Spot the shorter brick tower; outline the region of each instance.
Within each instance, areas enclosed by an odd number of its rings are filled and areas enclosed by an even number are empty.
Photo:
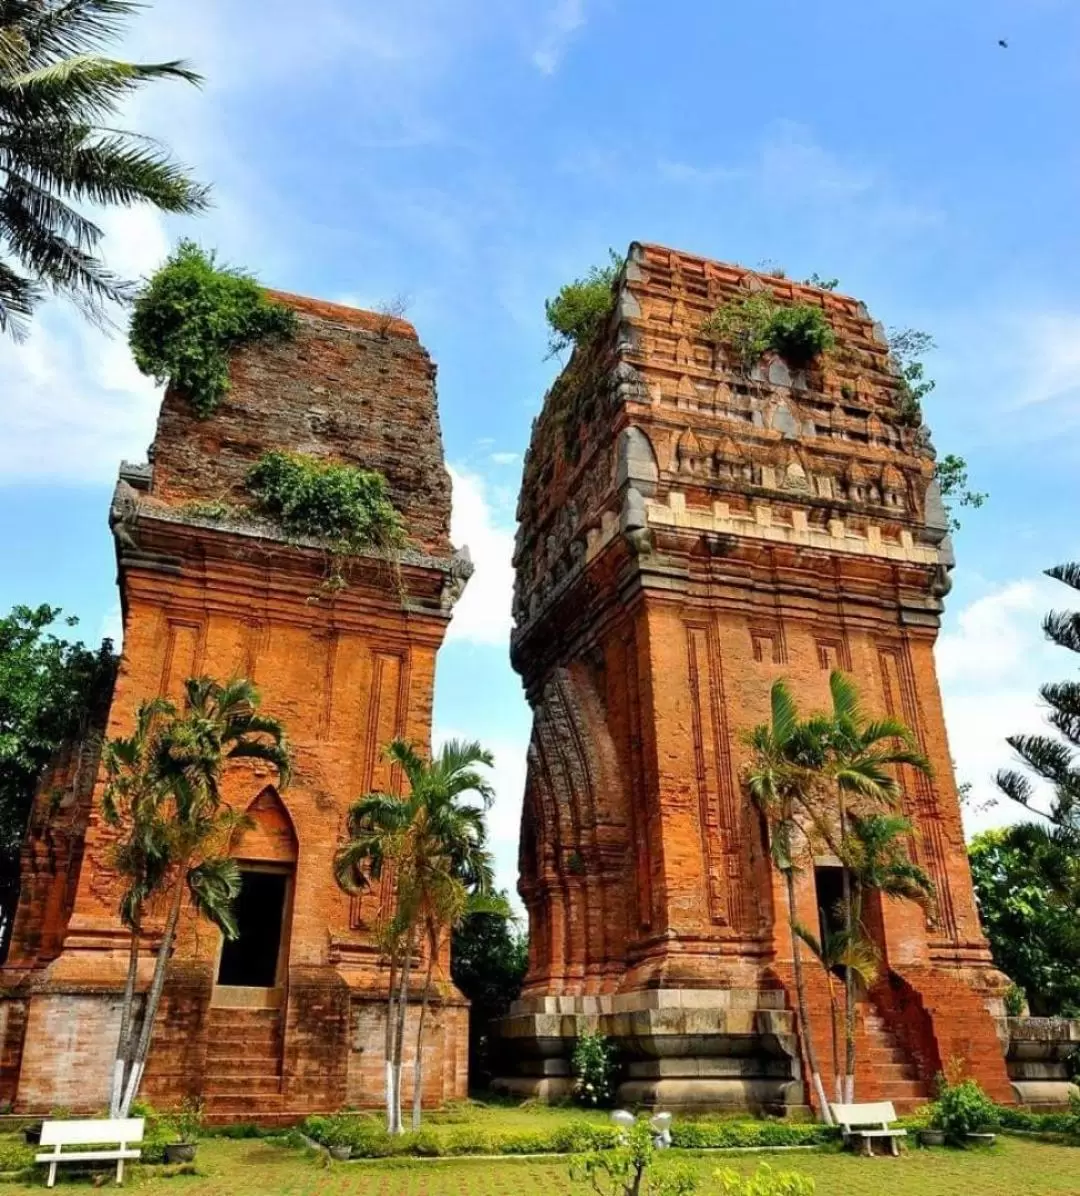
[[[770,863],[764,829],[741,784],[745,731],[768,719],[770,686],[786,677],[803,711],[827,708],[830,670],[851,673],[869,710],[899,716],[914,730],[935,774],[902,777],[914,857],[933,877],[938,898],[931,913],[912,903],[878,902],[872,916],[882,960],[881,980],[859,1010],[862,1097],[918,1101],[942,1064],[959,1054],[996,1099],[1012,1098],[995,1024],[1004,980],[993,968],[975,908],[933,657],[952,557],[927,431],[901,407],[900,387],[882,330],[855,299],[658,247],[634,244],[608,325],[574,357],[550,391],[533,430],[520,500],[513,658],[534,711],[520,849],[520,891],[530,914],[530,963],[523,999],[500,1027],[509,1090],[547,1095],[566,1092],[573,1039],[596,1025],[617,1041],[626,1067],[621,1100],[778,1109],[807,1102],[802,1053],[794,1031],[791,940],[781,884]],[[715,309],[757,293],[819,308],[835,333],[836,347],[804,369],[768,353],[747,372],[702,330]],[[822,857],[799,877],[799,918],[814,927],[837,877],[839,860]],[[818,968],[808,969],[821,1059],[828,1060],[828,985]]]
[[[295,756],[295,778],[285,790],[257,763],[236,761],[225,774],[225,798],[254,821],[234,849],[245,881],[238,906],[241,938],[229,945],[206,923],[187,916],[170,966],[144,1085],[145,1097],[168,1108],[186,1096],[203,1097],[211,1117],[272,1119],[380,1102],[387,971],[373,942],[373,923],[387,892],[350,899],[334,883],[330,866],[349,804],[361,793],[397,784],[380,753],[394,736],[429,743],[436,653],[471,566],[449,542],[450,480],[444,467],[432,363],[409,324],[344,307],[279,294],[299,316],[295,339],[246,347],[231,360],[231,389],[210,417],[200,421],[179,393],[165,395],[149,465],[122,465],[112,510],[124,620],[123,655],[105,731],[111,736],[129,733],[138,702],[159,694],[176,697],[188,675],[247,676],[260,688],[265,710],[284,722]],[[95,760],[82,753],[64,785],[42,787],[24,856],[22,895],[0,996],[0,1095],[21,1111],[98,1109],[106,1102],[128,941],[117,915],[118,885],[109,863],[110,832],[102,822]],[[343,589],[326,586],[327,556],[317,543],[286,537],[277,526],[234,509],[251,502],[243,481],[250,466],[269,449],[294,451],[381,471],[405,526],[409,544],[394,563],[373,552],[348,558]],[[467,1093],[467,1008],[444,971],[442,991],[426,1041],[425,1099],[435,1102]],[[147,984],[154,957],[147,950],[140,984]]]

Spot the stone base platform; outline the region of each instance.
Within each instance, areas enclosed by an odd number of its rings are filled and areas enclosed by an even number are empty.
[[[1069,1076],[1078,1074],[1071,1058],[1080,1066],[1080,1019],[1018,1017],[1001,1020],[1001,1034],[1006,1044],[1006,1063],[1010,1081],[1018,1103],[1036,1109],[1055,1110],[1068,1106],[1072,1095],[1080,1095],[1080,1086]]]
[[[508,1015],[492,1026],[502,1067],[492,1088],[509,1095],[553,1101],[569,1094],[572,1086],[570,1063],[576,1039],[585,1032],[601,1032],[618,1046],[623,1076],[616,1095],[619,1102],[677,1110],[735,1110],[778,1115],[806,1108],[793,1014],[786,1006],[783,991],[738,989],[718,990],[660,989],[633,993],[592,996],[535,997],[516,1002]]]

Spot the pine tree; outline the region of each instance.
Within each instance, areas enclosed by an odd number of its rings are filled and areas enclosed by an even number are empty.
[[[1028,771],[1049,785],[1052,791],[1049,807],[1045,809],[1038,804],[1039,794],[1030,776],[1014,769],[1000,771],[996,779],[999,787],[1008,797],[1049,822],[1053,834],[1062,846],[1080,853],[1080,681],[1051,682],[1041,687],[1040,695],[1050,708],[1049,723],[1058,733],[1059,739],[1048,735],[1015,735],[1007,740]],[[1051,611],[1043,621],[1043,630],[1050,641],[1080,655],[1080,611]],[[1080,592],[1080,562],[1049,568],[1047,575]]]

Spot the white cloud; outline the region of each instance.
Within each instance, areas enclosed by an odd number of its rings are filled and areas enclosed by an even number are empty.
[[[1080,397],[1080,313],[1058,311],[1038,313],[1024,318],[1018,326],[1021,342],[1019,359],[1025,364],[1018,405],[1050,404],[1067,401],[1075,405]]]
[[[520,454],[516,452],[495,452],[490,454],[490,460],[495,464],[502,466],[508,466],[517,463],[520,459]]]
[[[855,162],[836,153],[819,142],[810,128],[796,121],[782,120],[771,123],[751,158],[740,163],[698,163],[662,158],[656,163],[659,176],[673,184],[707,188],[727,184],[753,187],[770,204],[817,205],[848,225],[854,212],[866,228],[893,231],[920,229],[941,222],[941,214],[934,206],[900,197],[888,176],[868,163]]]
[[[1066,654],[1046,641],[1041,629],[1042,615],[1068,599],[1064,588],[1048,579],[1008,582],[968,604],[951,621],[951,628],[941,635],[936,651],[949,739],[958,781],[972,784],[972,801],[964,819],[969,832],[1018,819],[1023,812],[999,794],[992,778],[1000,768],[1014,766],[1015,758],[1005,738],[1018,733],[1046,733],[1045,711],[1037,692],[1042,683],[1066,675],[1073,665]]]
[[[585,0],[556,0],[545,16],[541,38],[532,55],[532,63],[542,74],[551,75],[557,71],[571,38],[586,23]]]
[[[121,458],[142,459],[152,438],[158,398],[157,387],[137,371],[120,327],[125,314],[117,309],[111,315],[118,327],[107,331],[92,326],[70,305],[52,302],[40,309],[25,344],[0,336],[0,392],[4,435],[0,439],[0,476],[6,481],[49,479],[80,482],[110,481]],[[168,253],[168,240],[161,218],[149,207],[123,211],[111,210],[95,215],[104,233],[103,252],[111,267],[124,277],[137,278],[150,274]]]
[[[492,503],[486,483],[480,476],[461,467],[450,466],[453,489],[451,535],[455,545],[468,547],[475,566],[475,572],[454,612],[447,641],[461,641],[508,648],[512,621],[511,617],[513,582],[512,562],[514,539],[510,521],[512,508],[498,508]]]

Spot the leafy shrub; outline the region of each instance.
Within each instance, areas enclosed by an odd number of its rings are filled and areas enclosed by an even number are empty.
[[[261,1127],[253,1123],[237,1123],[219,1127],[215,1127],[208,1131],[203,1131],[215,1136],[240,1140],[260,1138],[266,1135],[266,1131]]]
[[[1008,987],[1003,998],[1006,1014],[1010,1017],[1018,1017],[1023,1016],[1026,1002],[1026,996],[1023,989],[1015,983]]]
[[[931,1124],[944,1132],[949,1140],[955,1143],[962,1142],[966,1135],[991,1131],[999,1124],[999,1111],[993,1102],[974,1079],[967,1079],[953,1083],[947,1082],[943,1077],[939,1077],[939,1095],[932,1109]]]
[[[796,368],[802,368],[835,344],[835,336],[822,309],[808,304],[780,305],[768,292],[757,292],[739,300],[734,300],[716,309],[703,325],[701,330],[713,341],[726,345],[734,354],[744,370],[749,371],[764,354],[770,350],[778,354]]]
[[[615,300],[613,285],[626,260],[609,248],[610,263],[605,266],[593,266],[585,276],[564,285],[555,298],[545,300],[545,313],[549,328],[549,354],[554,355],[570,347],[580,347],[590,341],[612,312]]]
[[[835,344],[835,335],[822,309],[808,304],[799,304],[791,306],[779,306],[771,317],[768,328],[768,339],[769,347],[795,368],[803,368]]]
[[[479,1129],[462,1129],[448,1135],[445,1140],[445,1153],[449,1155],[482,1155],[498,1153],[498,1149],[489,1134]]]
[[[997,1125],[1003,1130],[1035,1134],[1072,1137],[1080,1140],[1080,1098],[1074,1094],[1071,1098],[1069,1112],[1035,1113],[1010,1106],[999,1106],[996,1110]]]
[[[261,510],[278,521],[286,532],[322,539],[334,551],[348,552],[370,547],[391,548],[403,544],[404,534],[400,516],[390,500],[386,480],[381,474],[346,464],[323,461],[301,454],[274,451],[264,454],[248,473],[246,481]]]
[[[841,1133],[836,1127],[812,1123],[762,1122],[712,1122],[677,1121],[671,1127],[672,1145],[684,1149],[720,1149],[823,1145],[838,1141]]]
[[[614,1098],[615,1047],[603,1034],[586,1032],[576,1040],[571,1062],[571,1068],[574,1079],[574,1098],[581,1104],[592,1107],[605,1107],[611,1104]]]
[[[715,1173],[720,1192],[728,1196],[809,1196],[816,1191],[815,1181],[810,1177],[795,1172],[775,1170],[763,1162],[753,1176],[744,1178],[732,1170],[720,1170]]]
[[[575,1153],[611,1149],[618,1145],[620,1138],[619,1130],[613,1125],[597,1125],[587,1122],[574,1122],[557,1127],[550,1135],[550,1149],[557,1153]]]
[[[151,279],[135,301],[128,340],[138,369],[160,383],[170,383],[186,395],[199,417],[209,417],[229,388],[228,353],[235,347],[259,339],[294,335],[298,320],[292,309],[271,301],[254,279],[239,270],[218,265],[214,254],[185,239]]]

